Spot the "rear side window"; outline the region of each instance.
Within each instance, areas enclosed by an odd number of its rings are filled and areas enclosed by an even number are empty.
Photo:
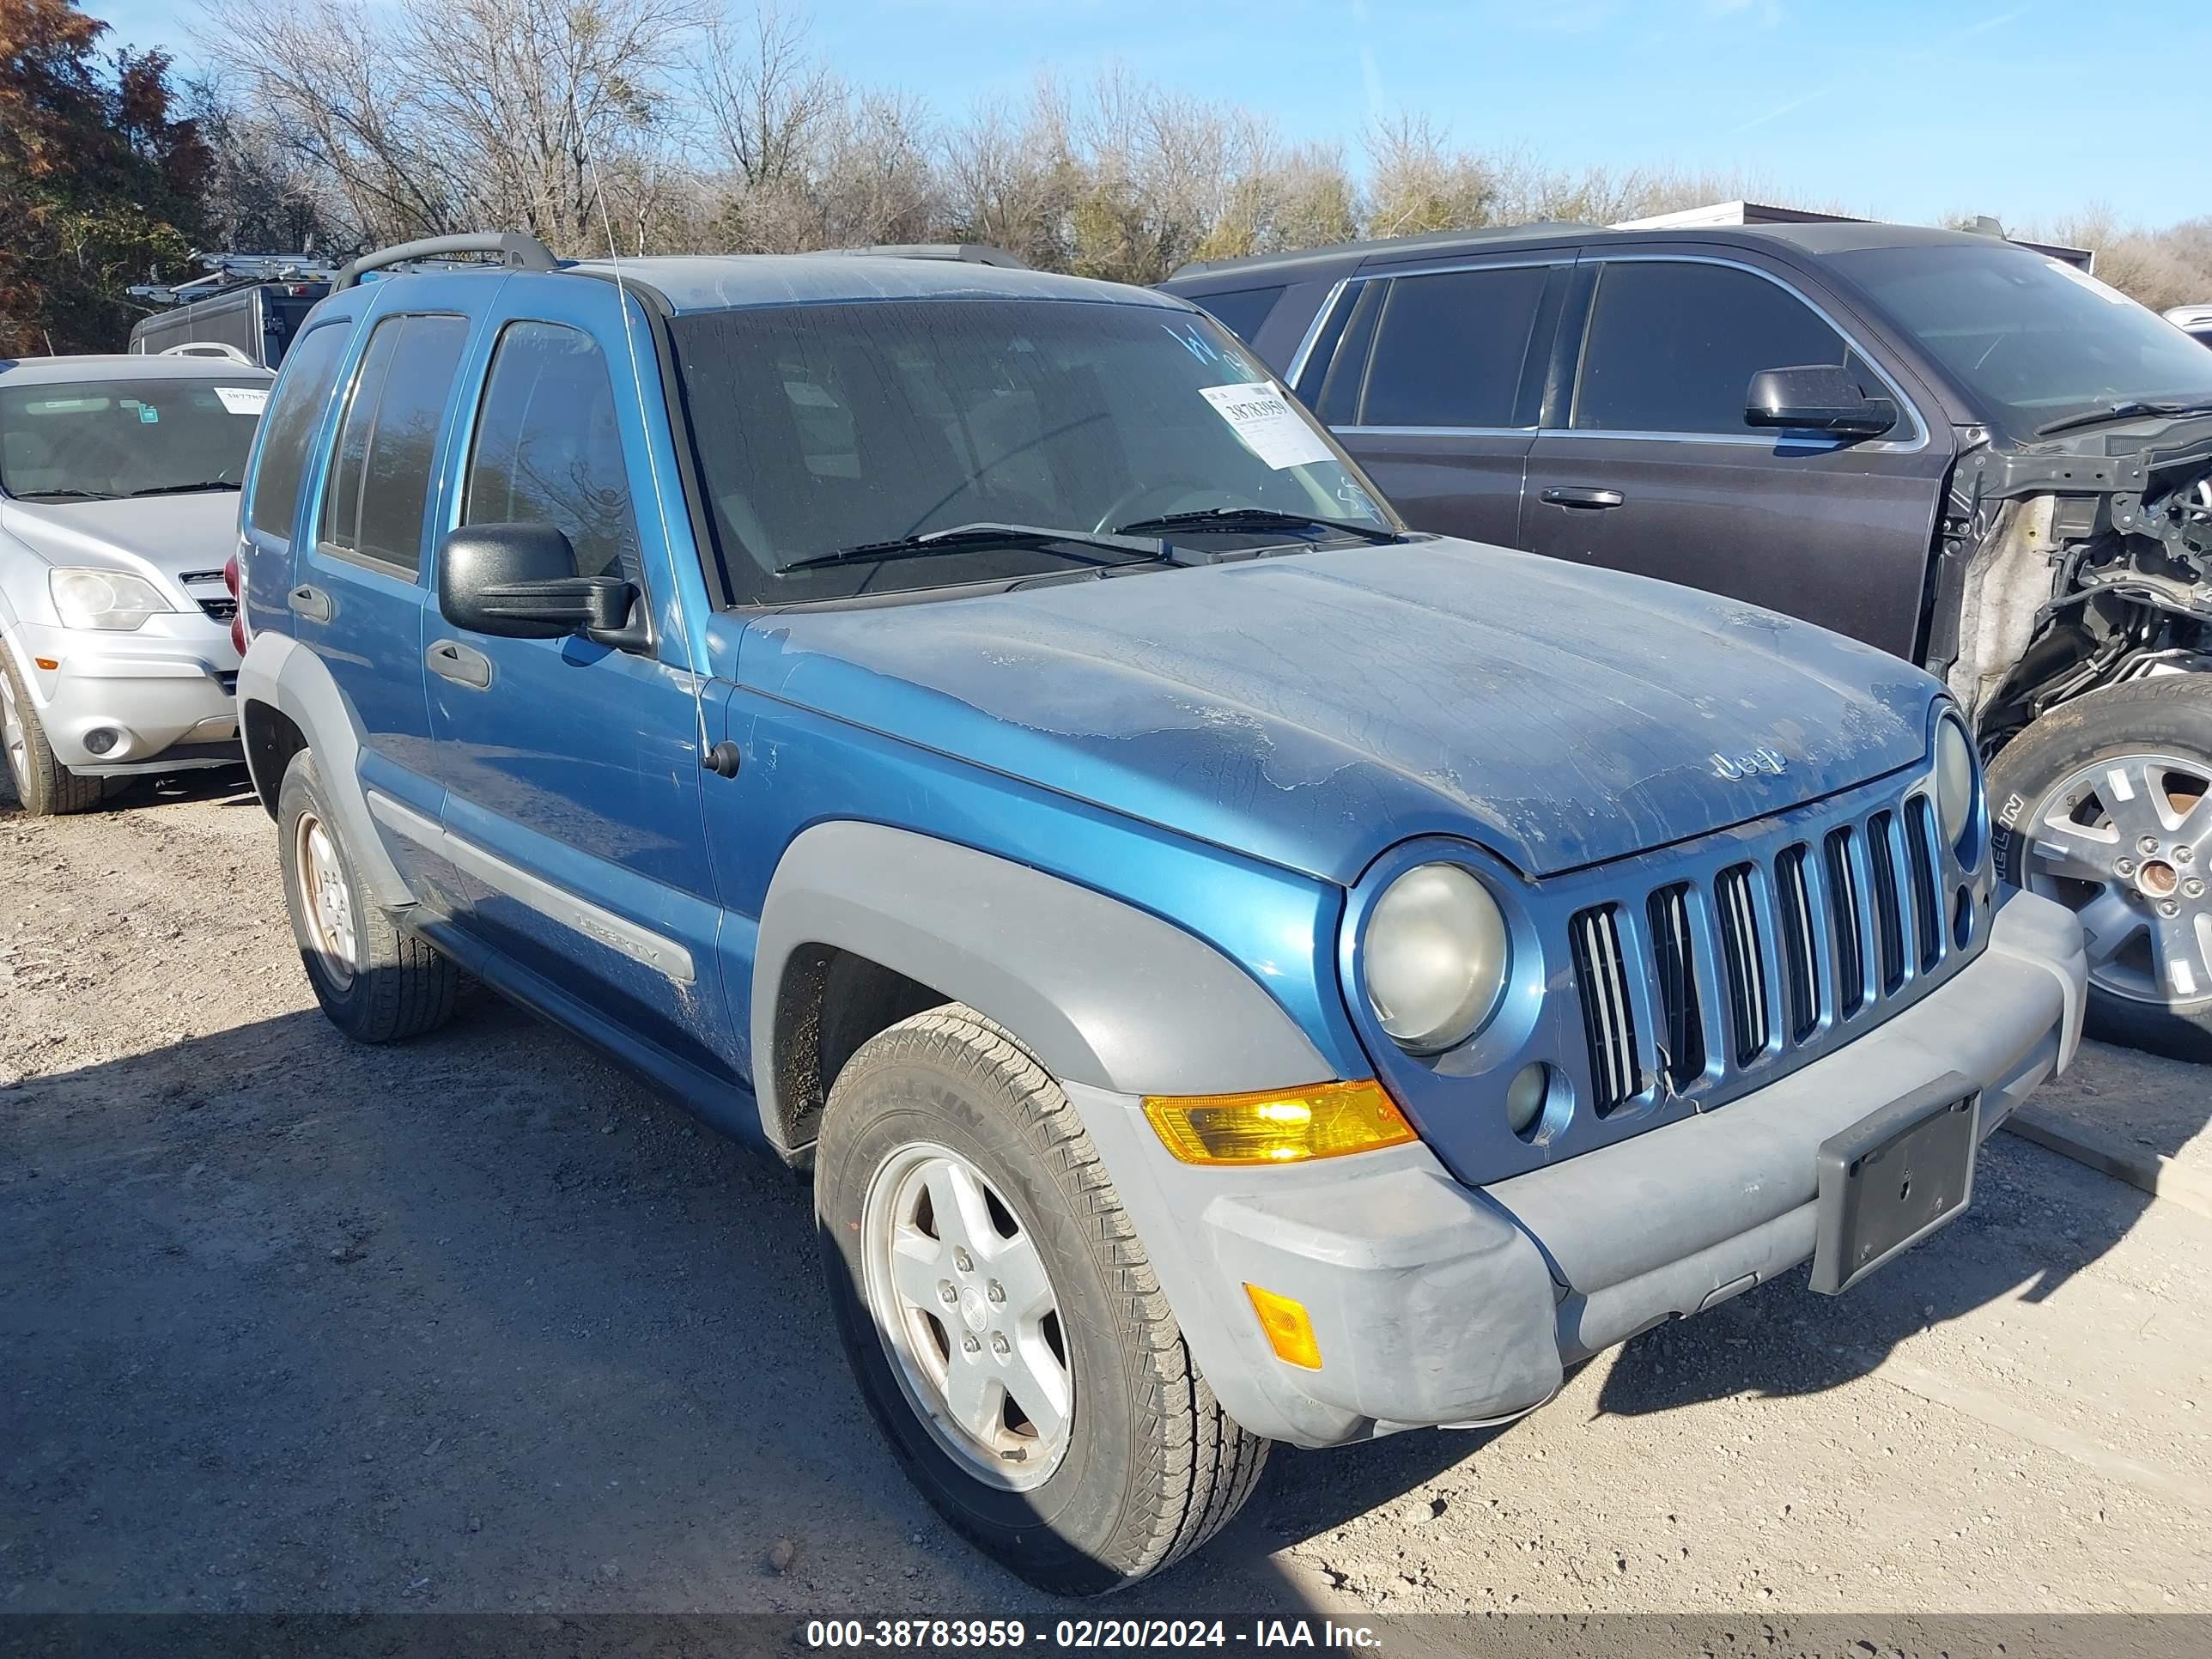
[[[1575,429],[1728,434],[1750,432],[1744,416],[1748,381],[1759,370],[1783,367],[1846,364],[1846,345],[1838,332],[1786,289],[1751,271],[1723,265],[1686,263],[1627,261],[1606,264],[1595,292],[1571,422]]]
[[[1549,272],[1546,267],[1516,267],[1406,276],[1395,279],[1381,313],[1358,423],[1365,426],[1507,428],[1515,425],[1515,410],[1539,307]]]
[[[290,537],[309,445],[326,404],[349,329],[343,324],[319,327],[301,338],[295,348],[261,422],[258,464],[255,467],[249,520],[254,528],[280,539]]]
[[[463,523],[550,523],[567,534],[574,550],[579,575],[615,573],[641,582],[638,542],[611,375],[603,353],[590,336],[571,327],[532,321],[511,324],[501,334],[487,381],[465,485]]]
[[[1202,295],[1194,295],[1187,296],[1247,343],[1251,343],[1285,290],[1282,284]]]
[[[384,319],[372,334],[350,390],[325,490],[319,538],[327,547],[414,574],[421,568],[423,528],[440,426],[467,337],[467,322],[453,316],[412,315]]]

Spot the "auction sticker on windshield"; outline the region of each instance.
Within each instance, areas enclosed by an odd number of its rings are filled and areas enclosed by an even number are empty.
[[[1272,469],[1277,470],[1334,459],[1323,438],[1303,420],[1279,392],[1267,383],[1253,382],[1200,388],[1203,395],[1256,456]]]
[[[218,386],[215,390],[225,410],[231,414],[258,416],[264,412],[269,394],[266,387],[239,387]]]

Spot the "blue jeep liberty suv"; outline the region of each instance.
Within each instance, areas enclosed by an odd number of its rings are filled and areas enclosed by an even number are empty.
[[[957,259],[812,255],[559,263],[526,237],[410,244],[345,273],[286,356],[241,501],[242,730],[314,994],[349,1036],[385,1042],[445,1021],[465,973],[599,1045],[712,1123],[811,1176],[830,1297],[860,1386],[908,1474],[956,1528],[1034,1583],[1065,1593],[1106,1591],[1175,1561],[1221,1528],[1254,1487],[1270,1440],[1333,1446],[1414,1426],[1494,1424],[1542,1404],[1585,1357],[1810,1261],[1814,1287],[1836,1292],[1961,1212],[1981,1139],[2075,1051],[2084,1000],[2081,936],[2069,912],[1996,884],[1977,754],[1938,682],[1893,657],[1765,611],[1655,581],[1409,532],[1328,435],[1228,333],[1170,295]],[[485,268],[398,266],[456,247],[500,255]]]

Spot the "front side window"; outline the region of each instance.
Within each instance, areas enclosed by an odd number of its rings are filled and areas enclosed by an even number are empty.
[[[638,539],[614,393],[606,357],[589,335],[566,325],[528,320],[510,324],[501,333],[485,387],[465,490],[462,523],[538,523],[554,525],[568,537],[580,575],[614,574],[641,581]]]
[[[1365,426],[1507,428],[1515,424],[1515,410],[1540,302],[1549,272],[1543,267],[1517,267],[1403,276],[1392,281],[1381,314],[1357,423]]]
[[[1842,337],[1807,305],[1775,282],[1739,267],[1684,262],[1615,261],[1604,264],[1594,299],[1571,424],[1578,430],[1722,434],[1753,434],[1745,415],[1749,380],[1762,369],[1851,362]],[[1876,380],[1865,389],[1882,392]]]
[[[0,490],[20,501],[40,502],[84,501],[240,489],[258,418],[268,395],[268,379],[256,371],[234,371],[217,378],[96,379],[64,383],[0,383]]]
[[[1070,557],[1036,549],[969,548],[892,562],[856,556],[823,568],[794,564],[958,526],[1016,524],[1080,533],[1110,532],[1172,514],[1243,508],[1396,527],[1340,451],[1240,344],[1205,317],[1153,305],[960,299],[743,308],[676,318],[672,326],[700,469],[734,598],[740,603],[782,603],[1079,569]]]
[[[339,324],[319,327],[301,339],[280,379],[262,422],[261,441],[249,501],[250,520],[255,529],[280,538],[290,538],[310,442],[323,415],[350,329]]]
[[[1285,292],[1285,285],[1278,285],[1188,297],[1243,341],[1251,342]]]
[[[2212,400],[2212,358],[2177,330],[2116,290],[2056,258],[1994,240],[1986,246],[1953,244],[1859,250],[1830,256],[1832,263],[1973,396],[1980,416],[2023,436],[2054,421],[2138,401],[2189,405]]]
[[[421,567],[424,519],[431,483],[438,434],[469,330],[465,319],[453,316],[411,315],[386,318],[374,328],[349,391],[325,493],[319,541],[330,549],[415,574]]]

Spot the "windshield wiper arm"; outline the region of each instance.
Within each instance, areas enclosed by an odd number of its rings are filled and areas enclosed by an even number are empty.
[[[20,498],[27,501],[52,501],[66,500],[105,501],[118,499],[110,494],[77,489],[57,489],[21,492]]]
[[[2034,435],[2040,437],[2105,422],[2150,416],[2179,417],[2212,413],[2212,402],[2130,400],[2046,422],[2034,428]]]
[[[129,492],[131,498],[216,490],[236,491],[243,487],[238,483],[224,480],[210,481],[150,486]]]
[[[1159,515],[1115,526],[1118,534],[1218,530],[1226,532],[1246,532],[1274,529],[1317,528],[1353,536],[1375,544],[1395,544],[1402,539],[1401,533],[1386,526],[1258,507],[1226,507]]]
[[[779,565],[776,574],[831,567],[843,562],[872,562],[996,548],[1032,550],[1097,565],[1166,560],[1170,556],[1165,544],[1157,538],[1005,523],[980,522],[878,542],[862,544]],[[1087,548],[1128,556],[1119,559],[1100,559],[1073,550]]]

